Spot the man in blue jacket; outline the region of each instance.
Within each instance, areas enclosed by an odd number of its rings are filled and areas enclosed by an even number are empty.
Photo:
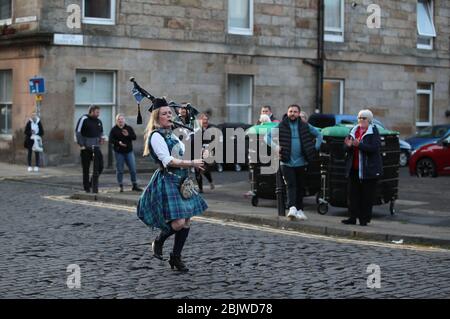
[[[279,154],[281,163],[281,171],[287,187],[287,196],[289,211],[287,217],[292,220],[296,218],[302,220],[306,220],[307,218],[303,211],[304,183],[308,163],[318,160],[318,151],[322,142],[322,136],[320,132],[308,123],[303,122],[300,118],[301,109],[299,105],[293,104],[288,107],[288,111],[281,122],[273,129],[278,129],[279,139],[279,145],[272,140],[272,131],[266,137],[267,144],[271,146],[275,154]]]

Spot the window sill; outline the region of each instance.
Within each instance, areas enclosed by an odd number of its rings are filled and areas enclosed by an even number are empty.
[[[13,139],[13,135],[11,134],[0,134],[0,140],[3,141],[12,141]]]
[[[112,19],[105,19],[87,18],[83,18],[82,23],[84,24],[88,24],[105,25],[115,25],[115,21]]]
[[[8,18],[10,19],[6,19],[0,20],[0,26],[2,26],[6,24],[7,25],[11,25],[12,23],[12,18]]]
[[[253,35],[253,30],[249,29],[229,28],[231,29],[228,30],[228,34],[238,35],[242,35],[251,36]]]
[[[324,41],[328,42],[332,42],[343,43],[344,41],[344,37],[341,35],[337,35],[325,34],[324,37]]]

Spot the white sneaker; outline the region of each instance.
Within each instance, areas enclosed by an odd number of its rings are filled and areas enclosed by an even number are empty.
[[[291,206],[293,207],[290,207],[287,217],[289,220],[293,220],[297,218],[297,211],[295,206]]]
[[[30,166],[29,168],[28,166],[28,172],[32,172],[33,170],[34,169]]]
[[[296,217],[301,220],[305,220],[309,219],[307,217],[301,209],[296,212]]]
[[[39,171],[39,167],[34,167],[34,172],[38,172]]]

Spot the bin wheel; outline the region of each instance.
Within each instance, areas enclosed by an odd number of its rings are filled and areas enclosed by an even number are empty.
[[[389,207],[391,216],[395,214],[396,213],[395,206],[395,201],[391,201],[390,204],[390,206]]]
[[[318,204],[317,208],[317,212],[322,215],[323,215],[327,214],[328,210],[328,204],[326,203],[322,203]]]
[[[253,196],[251,200],[252,206],[256,207],[257,205],[258,207],[258,198],[257,196]]]

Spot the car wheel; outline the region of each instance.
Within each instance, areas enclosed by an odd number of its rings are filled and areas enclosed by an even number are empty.
[[[418,161],[416,167],[416,173],[418,177],[436,177],[437,175],[436,170],[436,166],[432,160],[428,158],[423,158]]]
[[[408,156],[406,152],[401,152],[400,155],[399,161],[399,165],[402,167],[406,166],[408,162]]]

